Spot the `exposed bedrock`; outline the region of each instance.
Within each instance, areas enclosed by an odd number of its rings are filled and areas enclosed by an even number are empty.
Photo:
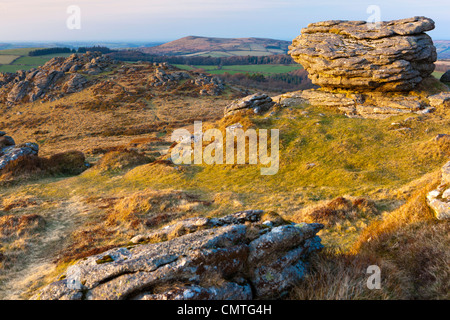
[[[249,210],[229,215],[222,218],[193,218],[181,221],[146,235],[140,235],[131,239],[130,246],[113,249],[97,255],[86,258],[69,267],[60,279],[43,288],[34,298],[39,299],[92,299],[96,300],[137,299],[149,300],[160,299],[232,299],[279,298],[306,275],[308,255],[322,248],[317,232],[324,227],[320,224],[294,224],[284,221],[281,217],[267,214],[260,210]]]

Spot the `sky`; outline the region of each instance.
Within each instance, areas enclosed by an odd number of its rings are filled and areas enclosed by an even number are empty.
[[[300,34],[302,28],[313,22],[328,20],[368,20],[374,12],[366,12],[370,5],[378,5],[381,21],[417,16],[425,16],[433,19],[436,23],[436,29],[427,33],[435,40],[450,39],[450,0],[348,0],[342,1],[318,0],[139,0],[0,0],[0,42],[83,41],[168,41],[191,35],[214,37],[255,37],[291,40]],[[77,6],[79,13],[68,11],[69,6]]]

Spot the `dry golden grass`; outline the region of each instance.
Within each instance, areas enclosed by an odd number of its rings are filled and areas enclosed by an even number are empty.
[[[152,228],[158,226],[162,223],[184,217],[192,213],[194,208],[197,213],[202,211],[206,207],[210,206],[210,202],[201,200],[198,196],[175,190],[146,190],[144,191],[135,193],[127,196],[117,201],[108,215],[107,220],[107,224],[116,224],[118,223],[128,225],[134,228],[142,225],[148,228]]]
[[[37,236],[39,232],[45,225],[45,220],[40,215],[34,214],[25,214],[23,215],[6,215],[0,216],[0,282],[4,278],[6,274],[5,272],[15,264],[18,259],[18,256],[24,252],[28,246],[30,241]]]
[[[437,184],[431,182],[433,177],[431,176],[426,180],[422,182],[422,186],[412,195],[404,205],[390,213],[386,214],[382,220],[376,221],[371,224],[363,231],[354,247],[354,251],[358,251],[369,241],[373,241],[382,242],[385,236],[389,237],[392,232],[403,227],[416,223],[432,221],[435,219],[432,211],[426,203],[426,194],[434,188]],[[429,184],[423,185],[428,182]]]
[[[292,291],[291,299],[448,299],[450,295],[450,252],[448,248],[450,244],[450,224],[446,221],[437,222],[425,200],[426,193],[434,187],[433,178],[422,181],[422,186],[403,206],[384,216],[381,220],[373,222],[363,231],[351,250],[346,252],[328,249],[312,258],[312,273]],[[366,285],[368,277],[366,271],[369,265],[377,265],[381,270],[381,289],[369,290]]]
[[[323,205],[307,207],[294,215],[292,219],[298,222],[300,221],[321,223],[327,226],[335,225],[339,222],[377,215],[378,211],[373,201],[363,198],[356,198],[351,200],[344,197],[338,197]]]

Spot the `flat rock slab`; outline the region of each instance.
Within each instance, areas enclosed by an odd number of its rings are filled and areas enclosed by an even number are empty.
[[[377,119],[409,113],[413,113],[422,114],[435,108],[429,104],[427,99],[405,93],[369,92],[354,93],[350,91],[343,93],[328,91],[325,89],[311,89],[300,91],[287,93],[271,98],[277,103],[282,106],[288,107],[305,103],[319,107],[326,107],[335,108],[343,112],[350,117],[359,116],[365,118],[373,118]],[[435,102],[434,106],[441,107],[442,103]],[[436,98],[435,100],[441,101],[445,98]],[[446,97],[448,93],[444,93],[442,97]]]
[[[274,220],[271,227],[261,221],[263,212],[259,210],[248,210],[220,218],[197,218],[180,221],[175,224],[177,230],[183,230],[180,234],[176,234],[171,226],[160,230],[159,237],[155,236],[158,232],[136,238],[137,244],[114,249],[84,259],[69,267],[60,279],[43,288],[33,299],[63,299],[78,300],[82,299],[103,300],[132,299],[152,300],[157,299],[236,299],[273,298],[280,297],[302,279],[307,271],[307,258],[313,252],[322,248],[317,232],[324,227],[320,224],[300,224],[282,223],[278,220]],[[151,243],[156,239],[167,239],[161,242]]]
[[[254,113],[261,113],[269,110],[274,104],[271,97],[266,94],[262,93],[255,93],[244,98],[235,100],[227,106],[225,107],[224,112],[225,116],[231,115],[241,111],[245,111],[250,109],[254,111]]]

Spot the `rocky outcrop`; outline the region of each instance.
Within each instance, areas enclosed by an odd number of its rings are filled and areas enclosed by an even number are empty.
[[[63,88],[64,92],[69,93],[73,93],[81,91],[86,85],[87,85],[88,81],[83,75],[77,73],[77,74],[72,75],[69,79],[63,86]]]
[[[441,220],[450,219],[450,160],[442,167],[441,172],[441,181],[439,186],[435,189],[431,191],[427,194],[427,202],[435,214],[437,219]]]
[[[307,90],[287,93],[271,98],[280,105],[287,107],[304,103],[319,107],[322,106],[335,108],[343,112],[349,117],[359,117],[380,119],[402,114],[411,113],[423,114],[433,111],[436,107],[447,107],[447,101],[450,101],[450,93],[445,93],[431,96],[427,99],[421,97],[416,95],[399,95],[395,93],[383,92],[363,92],[359,93],[349,92],[344,93],[332,92],[322,89],[312,90]]]
[[[35,143],[27,143],[16,145],[12,137],[7,136],[5,132],[0,131],[0,171],[4,168],[11,162],[22,157],[33,156],[37,156],[39,151],[39,146]]]
[[[291,224],[278,217],[266,214],[259,210],[251,210],[236,213],[222,218],[191,218],[151,233],[133,238],[129,246],[110,250],[100,254],[86,258],[69,267],[61,279],[45,287],[32,298],[37,299],[91,299],[95,300],[132,299],[151,300],[160,299],[232,299],[277,298],[285,293],[304,277],[306,270],[307,257],[313,252],[322,248],[317,232],[324,226],[320,224]]]
[[[261,113],[267,111],[275,104],[271,97],[266,94],[260,93],[255,93],[244,98],[235,100],[224,108],[224,114],[226,116],[231,115],[238,112],[245,111],[250,109],[254,111],[254,113]]]
[[[313,23],[302,29],[302,34],[293,40],[289,54],[308,71],[309,76],[313,83],[324,88],[339,88],[357,90],[400,91],[411,90],[434,71],[434,63],[437,57],[436,50],[430,37],[423,32],[433,30],[435,25],[433,20],[423,17],[410,18],[385,22],[380,22],[378,26],[362,21],[346,21],[336,20]]]
[[[362,21],[345,21],[337,20],[314,23],[303,29],[301,35],[294,39],[289,54],[308,71],[310,79],[322,88],[284,94],[273,98],[279,105],[290,105],[302,103],[308,103],[312,105],[337,108],[350,117],[383,118],[406,113],[428,113],[439,107],[448,107],[448,93],[436,94],[440,91],[449,91],[431,76],[436,58],[436,50],[431,39],[425,32],[434,29],[434,21],[424,17],[411,18],[378,23],[378,26]],[[428,92],[429,96],[409,93],[415,89],[422,92]]]
[[[26,102],[32,102],[39,99],[46,100],[52,100],[58,98],[60,93],[72,93],[80,91],[87,86],[89,80],[79,73],[93,75],[112,70],[113,61],[109,57],[96,53],[88,52],[85,54],[74,54],[67,58],[61,57],[56,57],[50,60],[41,67],[27,71],[19,71],[15,73],[0,73],[0,101],[9,105],[13,105]]]
[[[154,63],[155,69],[153,73],[148,76],[148,84],[153,87],[161,87],[165,88],[171,85],[178,85],[183,80],[187,80],[186,83],[198,89],[198,93],[203,96],[216,96],[221,94],[225,87],[221,79],[206,74],[198,73],[189,73],[184,71],[180,71],[174,67],[166,63]]]

